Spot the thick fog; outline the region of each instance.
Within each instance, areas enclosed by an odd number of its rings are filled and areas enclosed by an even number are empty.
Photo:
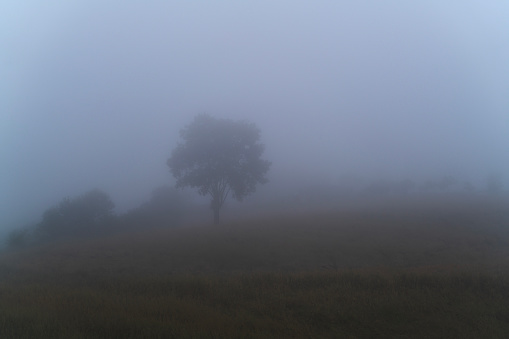
[[[96,187],[108,192],[120,212],[146,201],[155,187],[175,183],[165,163],[179,139],[178,132],[198,114],[207,113],[217,117],[253,121],[261,130],[261,140],[266,146],[264,157],[272,162],[267,188],[291,179],[328,184],[349,176],[423,181],[446,175],[480,184],[486,175],[509,173],[509,2],[505,1],[213,1],[3,1],[0,5],[0,140],[0,190],[0,228],[12,228],[38,219],[44,210],[66,196],[74,196]]]

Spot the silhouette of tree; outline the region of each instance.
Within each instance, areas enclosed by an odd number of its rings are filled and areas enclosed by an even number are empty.
[[[253,123],[215,118],[205,114],[196,116],[192,123],[180,131],[180,135],[183,141],[176,146],[167,162],[171,172],[177,181],[176,186],[182,188],[187,186],[198,189],[199,194],[211,196],[211,208],[214,213],[214,223],[219,224],[219,212],[229,194],[239,201],[249,194],[254,192],[257,184],[262,184],[267,182],[266,174],[270,167],[271,162],[261,159],[264,149],[263,144],[259,143],[260,131]]]

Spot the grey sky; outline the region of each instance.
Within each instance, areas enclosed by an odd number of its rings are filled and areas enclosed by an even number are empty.
[[[121,211],[145,200],[156,185],[174,182],[164,163],[178,140],[178,130],[203,111],[221,117],[251,120],[260,126],[268,157],[273,163],[273,180],[283,173],[298,173],[331,178],[350,172],[371,176],[423,178],[427,176],[450,174],[473,180],[495,171],[509,173],[509,3],[505,1],[195,1],[3,1],[0,5],[0,155],[3,163],[0,169],[0,225],[26,221],[67,195],[74,196],[97,186],[110,194]]]

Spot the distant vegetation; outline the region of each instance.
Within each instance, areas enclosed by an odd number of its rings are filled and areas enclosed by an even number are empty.
[[[97,189],[92,190],[74,198],[64,197],[60,203],[47,209],[43,214],[40,222],[30,227],[14,230],[9,233],[6,242],[9,248],[21,248],[32,245],[59,240],[68,240],[74,238],[85,238],[96,237],[121,232],[137,230],[148,230],[155,227],[176,227],[186,208],[186,203],[181,193],[174,189],[167,186],[162,186],[154,190],[150,200],[140,206],[121,215],[115,215],[113,211],[115,205],[107,193]]]
[[[492,174],[486,177],[486,187],[488,192],[495,194],[499,194],[502,192],[503,188],[503,183],[502,176],[499,174]]]
[[[21,248],[38,243],[74,237],[88,237],[135,230],[146,230],[156,227],[176,227],[190,216],[203,214],[203,208],[194,204],[181,190],[168,186],[161,186],[154,190],[150,199],[139,206],[122,214],[115,214],[113,210],[115,205],[108,194],[98,189],[92,190],[74,198],[64,197],[60,203],[48,208],[41,217],[41,221],[31,226],[13,229],[4,240],[8,248]],[[485,177],[484,184],[477,187],[467,180],[462,181],[449,175],[426,181],[420,183],[410,179],[395,180],[381,179],[370,181],[355,178],[328,185],[307,185],[303,183],[275,191],[269,190],[259,196],[247,209],[255,207],[249,215],[260,211],[260,205],[272,212],[279,208],[283,210],[332,206],[345,206],[362,203],[365,199],[369,200],[374,197],[381,199],[389,198],[391,199],[408,196],[433,195],[437,196],[454,194],[465,197],[479,195],[505,196],[504,183],[500,174],[493,174]]]
[[[113,220],[113,212],[114,204],[108,195],[102,191],[98,190],[93,190],[73,199],[68,198],[64,198],[59,205],[52,207],[44,212],[42,220],[37,226],[36,230],[37,236],[44,240],[73,236],[84,236],[92,234],[97,234],[103,231],[105,227],[111,225]]]
[[[190,207],[190,203],[186,199],[183,194],[176,189],[168,186],[162,186],[155,189],[152,193],[151,199],[147,202],[136,208],[129,211],[123,215],[119,216],[118,221],[119,227],[123,230],[137,230],[150,229],[156,227],[175,227],[180,224],[182,217]]]

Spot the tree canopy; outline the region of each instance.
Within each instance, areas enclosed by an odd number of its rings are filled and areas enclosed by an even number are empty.
[[[211,207],[214,212],[214,222],[219,224],[219,212],[229,194],[239,201],[255,191],[257,184],[267,183],[266,175],[271,165],[269,161],[261,159],[264,149],[264,145],[259,143],[260,131],[256,125],[249,122],[215,118],[205,114],[195,116],[194,121],[180,131],[180,136],[183,142],[178,143],[167,163],[171,172],[177,181],[176,186],[181,188],[186,187],[197,188],[200,195],[211,195]]]

